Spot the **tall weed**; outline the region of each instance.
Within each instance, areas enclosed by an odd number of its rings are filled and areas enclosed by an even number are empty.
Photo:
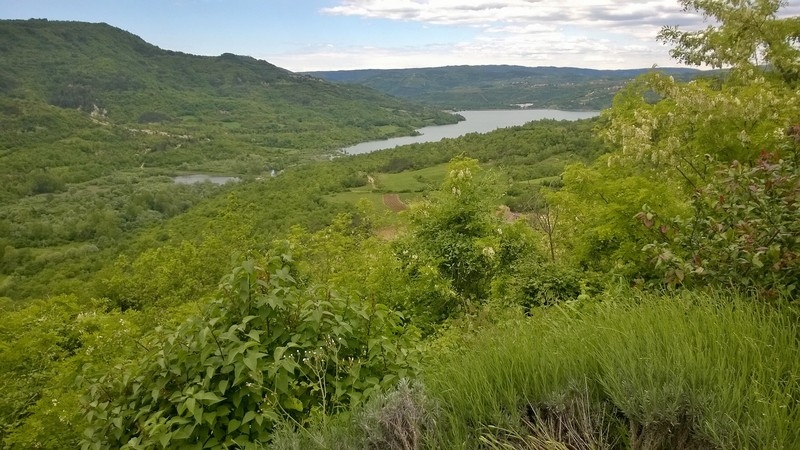
[[[564,306],[541,310],[529,318],[512,320],[487,329],[461,347],[452,347],[429,359],[425,380],[431,394],[439,399],[441,412],[437,446],[455,448],[634,448],[638,449],[695,448],[800,448],[800,354],[797,322],[784,312],[760,306],[751,299],[707,294],[641,296],[628,292],[624,302],[609,301],[577,310]]]

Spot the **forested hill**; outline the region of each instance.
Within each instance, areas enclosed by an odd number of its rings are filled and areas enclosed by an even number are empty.
[[[247,128],[255,134],[270,134],[272,147],[304,148],[308,144],[334,146],[379,136],[405,134],[424,123],[454,120],[433,110],[426,110],[360,86],[335,85],[290,72],[263,61],[227,53],[217,57],[197,56],[161,49],[132,34],[106,24],[36,20],[0,21],[0,97],[5,103],[11,99],[43,102],[58,107],[92,112],[115,123],[164,123],[176,128],[189,127],[199,122],[226,122],[234,124],[228,128]],[[298,120],[307,121],[308,128],[339,129],[323,140],[317,133],[306,142],[298,142],[297,135],[281,136],[281,129]]]
[[[105,24],[32,20],[24,21],[0,21],[0,296],[17,300],[30,297],[30,288],[37,286],[38,292],[73,292],[75,288],[53,289],[30,278],[79,280],[108,262],[128,240],[144,229],[155,227],[221,191],[210,186],[184,186],[173,184],[172,175],[201,173],[230,175],[245,180],[268,178],[270,173],[323,158],[347,144],[412,133],[416,128],[434,123],[455,123],[454,115],[412,104],[365,87],[339,85],[292,73],[261,60],[228,54],[216,57],[197,56],[160,49],[127,32]],[[81,268],[69,272],[58,262],[45,262],[39,257],[78,251],[81,247],[91,252],[67,259]]]
[[[481,109],[506,108],[516,105],[528,105],[534,108],[553,108],[569,110],[588,110],[608,108],[615,93],[627,82],[653,69],[598,70],[568,67],[531,67],[504,65],[488,65],[484,66],[455,66],[428,68],[377,70],[353,70],[308,72],[313,76],[336,82],[362,84],[395,96],[436,106],[458,109]],[[686,68],[665,68],[658,70],[683,79],[700,76],[704,72]]]

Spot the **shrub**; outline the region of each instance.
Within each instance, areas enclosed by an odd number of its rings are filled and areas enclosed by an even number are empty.
[[[310,416],[329,415],[360,404],[372,394],[395,383],[413,370],[415,358],[411,338],[400,325],[402,317],[379,304],[364,304],[348,298],[341,298],[326,289],[300,290],[291,275],[290,257],[284,255],[267,258],[263,267],[249,260],[224,280],[220,298],[209,305],[205,314],[150,344],[147,356],[116,372],[102,374],[90,387],[87,417],[92,426],[86,432],[86,447],[97,448],[127,445],[136,447],[217,446],[243,447],[266,443],[274,426],[285,419],[303,424]]]
[[[553,305],[565,301],[578,299],[582,292],[583,280],[576,270],[561,265],[546,263],[538,263],[534,261],[526,261],[520,265],[517,272],[511,282],[512,296],[517,304],[521,305],[527,310],[536,307]]]
[[[140,115],[137,119],[138,123],[144,124],[151,123],[160,123],[167,122],[172,119],[166,114],[159,112],[145,112]]]
[[[793,160],[780,158],[776,153],[763,153],[751,167],[735,162],[728,166],[720,167],[709,184],[696,192],[692,202],[694,217],[687,219],[677,218],[671,221],[665,221],[646,210],[637,216],[644,225],[657,233],[659,241],[644,248],[652,255],[654,264],[662,270],[665,282],[675,285],[714,285],[754,290],[772,297],[782,294],[796,297],[800,278],[800,172]]]
[[[414,450],[421,449],[426,439],[426,435],[435,429],[435,408],[425,392],[423,385],[417,382],[411,382],[407,379],[402,379],[394,389],[373,397],[360,414],[358,422],[364,434],[365,448],[380,450]]]
[[[335,417],[319,416],[310,425],[298,427],[296,423],[284,422],[277,428],[269,447],[278,450],[297,450],[318,449],[322,450],[345,449],[416,450],[424,448],[428,438],[435,429],[435,419],[436,409],[426,393],[423,385],[417,381],[410,381],[404,378],[395,386],[372,397],[367,403]]]

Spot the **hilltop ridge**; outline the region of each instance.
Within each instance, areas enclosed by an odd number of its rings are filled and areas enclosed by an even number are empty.
[[[361,135],[335,140],[337,144],[371,138],[410,133],[414,128],[425,124],[452,122],[452,118],[433,110],[422,108],[359,86],[343,86],[323,82],[301,74],[297,74],[258,59],[226,53],[215,57],[194,55],[162,49],[146,42],[136,35],[104,23],[93,23],[38,20],[0,20],[0,50],[3,62],[0,71],[0,93],[4,98],[30,100],[69,109],[105,111],[108,118],[116,123],[145,122],[169,122],[173,125],[186,125],[192,121],[221,120],[235,116],[249,123],[256,116],[260,123],[280,123],[290,116],[303,114],[307,120],[331,120],[337,128],[362,128]],[[395,123],[396,129],[377,129]]]
[[[610,107],[612,98],[620,88],[633,79],[652,70],[658,70],[685,80],[704,75],[708,72],[687,68],[654,68],[603,70],[571,67],[500,65],[488,65],[474,66],[461,65],[457,66],[399,69],[378,69],[306,72],[310,75],[333,82],[362,84],[391,95],[433,106],[457,109],[488,109],[517,107],[546,108],[570,110],[596,110]]]

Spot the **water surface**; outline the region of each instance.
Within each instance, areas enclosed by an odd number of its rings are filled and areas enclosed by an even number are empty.
[[[219,185],[225,184],[229,182],[237,182],[241,180],[237,177],[202,174],[193,174],[191,175],[184,175],[173,177],[173,181],[177,184],[194,184],[208,182]]]
[[[512,110],[492,110],[458,111],[466,120],[456,124],[425,127],[417,130],[421,135],[395,138],[366,142],[342,149],[345,154],[350,155],[361,154],[416,143],[437,142],[445,138],[454,138],[473,132],[486,133],[497,129],[522,125],[531,121],[546,119],[563,120],[576,120],[590,118],[599,115],[599,111],[588,111],[582,112],[533,109],[516,109]]]

